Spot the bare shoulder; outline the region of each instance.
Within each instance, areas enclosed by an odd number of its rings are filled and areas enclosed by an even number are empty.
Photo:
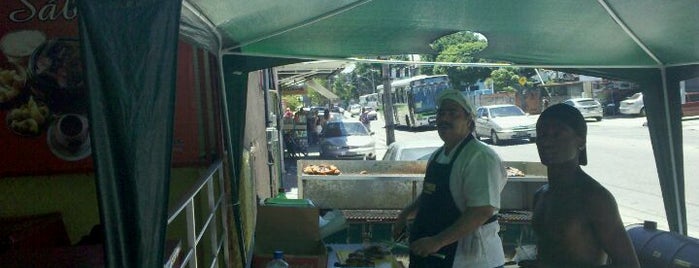
[[[580,184],[580,189],[584,191],[586,197],[592,201],[596,200],[600,202],[605,202],[614,201],[614,198],[610,191],[593,178],[583,172],[583,177]]]
[[[581,188],[584,194],[582,195],[588,207],[589,211],[587,211],[590,215],[594,215],[598,217],[604,215],[613,215],[618,214],[618,209],[616,201],[612,193],[606,188],[587,174],[583,174],[585,175]]]

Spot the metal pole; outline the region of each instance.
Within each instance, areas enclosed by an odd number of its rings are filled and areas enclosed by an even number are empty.
[[[384,106],[384,114],[386,134],[386,145],[389,145],[395,141],[394,126],[395,128],[394,121],[393,110],[392,93],[390,77],[390,64],[382,64],[382,74],[384,93],[383,92]]]

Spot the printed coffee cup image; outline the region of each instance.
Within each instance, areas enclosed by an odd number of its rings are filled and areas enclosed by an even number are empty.
[[[21,30],[19,31],[11,32],[4,35],[0,41],[0,49],[7,58],[7,61],[16,65],[21,68],[20,72],[24,72],[26,70],[29,57],[31,56],[35,49],[45,42],[46,37],[42,32],[35,30]]]
[[[75,161],[80,160],[90,155],[91,151],[88,120],[83,114],[62,114],[49,128],[47,138],[47,142],[53,154],[62,159],[68,161]]]
[[[45,42],[46,38],[42,32],[34,30],[22,30],[5,34],[0,39],[0,50],[4,54],[8,64],[6,65],[0,65],[0,104],[6,104],[11,105],[11,102],[19,98],[23,92],[28,76],[27,72],[28,62],[35,49]]]

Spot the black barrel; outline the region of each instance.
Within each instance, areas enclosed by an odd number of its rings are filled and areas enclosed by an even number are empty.
[[[672,232],[657,230],[657,224],[651,221],[647,221],[642,224],[635,224],[627,226],[626,230],[632,242],[639,259],[642,268],[647,268],[679,267],[686,268],[699,268],[699,240]]]

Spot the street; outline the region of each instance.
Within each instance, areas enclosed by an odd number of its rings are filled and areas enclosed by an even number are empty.
[[[641,223],[645,220],[657,221],[659,229],[668,230],[658,178],[648,129],[644,124],[646,120],[642,117],[606,117],[600,122],[588,121],[588,135],[587,142],[588,164],[582,169],[597,180],[615,196],[625,225]],[[690,164],[699,162],[699,120],[684,120],[683,127],[685,189],[688,229],[688,234],[693,237],[699,237],[699,196],[697,192],[699,188],[699,165]],[[535,143],[514,141],[493,147],[505,161],[518,161],[539,162]],[[386,149],[386,134],[382,117],[370,124],[377,140],[377,159],[381,159]],[[402,130],[395,130],[396,141],[407,139],[439,139],[435,130],[410,131]]]

